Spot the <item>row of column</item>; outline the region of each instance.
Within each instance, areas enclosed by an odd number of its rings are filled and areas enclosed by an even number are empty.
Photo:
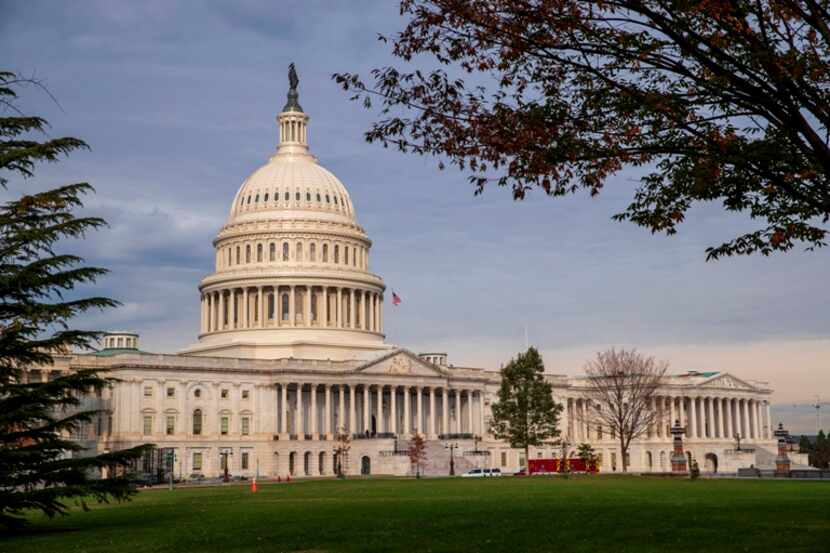
[[[658,423],[649,428],[645,437],[671,439],[670,429],[677,420],[684,427],[687,439],[730,439],[771,440],[773,428],[769,401],[748,398],[698,396],[655,396],[652,400],[652,408],[657,414]],[[564,400],[566,407],[563,413],[562,426],[574,440],[612,439],[609,429],[601,429],[596,417],[591,415],[592,405],[590,400],[578,398],[568,398]]]
[[[370,290],[339,287],[289,284],[278,286],[242,287],[204,292],[201,298],[201,333],[231,330],[276,327],[311,327],[361,330],[382,333],[382,293]]]
[[[288,383],[278,385],[277,427],[280,433],[302,439],[306,437],[331,436],[340,430],[352,434],[388,434],[409,436],[415,432],[434,439],[443,434],[481,434],[484,427],[483,393],[479,390],[437,387],[360,384],[352,385]]]

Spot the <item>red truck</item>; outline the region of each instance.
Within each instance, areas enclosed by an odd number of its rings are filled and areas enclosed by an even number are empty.
[[[521,476],[527,474],[536,475],[553,474],[561,472],[560,459],[530,459],[528,465],[528,470],[524,469],[516,474]],[[577,458],[567,459],[568,472],[588,472],[595,473],[599,471],[596,462],[589,463],[582,459]]]

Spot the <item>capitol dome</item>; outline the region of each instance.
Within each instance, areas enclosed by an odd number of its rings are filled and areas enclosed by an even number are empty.
[[[300,108],[294,73],[286,105],[277,117],[280,145],[268,161],[245,179],[231,202],[229,216],[215,239],[215,270],[200,282],[202,310],[200,340],[182,354],[264,358],[296,357],[339,360],[365,357],[387,349],[382,328],[383,280],[369,271],[369,253],[372,243],[359,223],[346,187],[336,176],[320,165],[308,146],[308,115]]]

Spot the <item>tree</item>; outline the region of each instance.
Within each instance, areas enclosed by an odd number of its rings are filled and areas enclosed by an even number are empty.
[[[423,436],[418,433],[414,433],[411,439],[408,451],[410,463],[415,468],[416,474],[416,478],[420,478],[421,474],[421,467],[427,458],[426,453],[426,442]]]
[[[810,456],[810,464],[817,468],[825,469],[830,468],[830,439],[827,438],[823,430],[819,430],[817,436],[815,445]]]
[[[662,382],[668,367],[667,363],[642,355],[635,350],[609,350],[597,353],[596,358],[585,365],[586,376],[584,388],[581,390],[588,405],[582,418],[589,424],[600,425],[609,429],[619,442],[622,461],[623,473],[628,469],[628,452],[631,441],[647,433],[649,428],[662,423],[661,412],[655,408],[653,399]]]
[[[501,383],[498,395],[498,401],[491,406],[492,412],[490,431],[498,439],[507,440],[512,448],[524,448],[526,461],[530,458],[528,449],[532,446],[540,446],[548,439],[559,435],[558,422],[562,406],[554,401],[551,384],[544,379],[544,367],[541,356],[535,348],[531,347],[524,353],[520,354],[501,369]]]
[[[598,458],[594,449],[589,443],[582,443],[577,446],[577,455],[585,464],[586,471],[591,472],[595,470]]]
[[[338,478],[346,478],[346,472],[343,467],[344,465],[348,468],[348,455],[351,448],[351,436],[342,425],[338,430],[334,437],[335,441],[333,452],[336,463],[336,473]]]
[[[370,81],[352,73],[338,73],[332,77],[370,110],[379,99],[380,118],[366,133],[366,139],[410,153],[435,156],[467,172],[477,194],[493,183],[511,188],[515,199],[524,199],[534,188],[554,197],[585,191],[598,195],[610,178],[628,166],[643,174],[627,208],[613,217],[673,235],[693,205],[718,201],[723,209],[760,223],[757,228],[707,249],[707,258],[788,250],[801,243],[809,249],[826,245],[830,200],[830,11],[826,3],[813,0],[717,0],[688,2],[615,0],[608,2],[520,0],[401,0],[401,13],[408,20],[401,33],[381,39],[401,63],[372,70]],[[439,63],[436,69],[423,71],[425,59]]]
[[[106,467],[126,467],[146,450],[145,446],[106,454],[75,457],[84,449],[70,438],[72,433],[83,423],[91,421],[100,411],[81,409],[81,398],[92,390],[104,387],[112,380],[92,370],[79,370],[46,382],[26,382],[25,368],[52,365],[54,353],[91,348],[101,333],[70,328],[71,319],[84,312],[115,307],[116,301],[103,297],[84,297],[75,287],[92,284],[107,271],[101,268],[84,266],[80,256],[56,252],[63,239],[76,239],[106,224],[101,218],[76,216],[74,211],[82,206],[82,196],[93,191],[88,183],[76,183],[12,200],[0,205],[0,468],[0,524],[13,528],[25,524],[24,513],[36,509],[50,517],[67,513],[67,500],[73,500],[86,509],[88,497],[100,502],[126,499],[135,489],[124,475],[97,479],[92,474]],[[38,84],[9,72],[0,72],[0,185],[6,190],[10,177],[33,178],[37,163],[53,162],[75,150],[88,147],[76,138],[53,138],[37,141],[32,135],[44,135],[48,123],[40,117],[24,116],[16,107],[17,90],[27,84]]]
[[[812,445],[809,439],[806,435],[801,435],[798,443],[799,449],[799,453],[807,453],[809,454],[812,450]]]

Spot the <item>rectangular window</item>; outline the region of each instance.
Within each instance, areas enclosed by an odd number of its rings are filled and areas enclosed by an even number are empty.
[[[502,467],[506,467],[507,465],[507,453],[505,452],[501,452],[501,465]]]
[[[221,392],[221,398],[224,399],[228,399],[229,395],[229,393],[228,389],[222,389]]]
[[[244,435],[249,435],[250,431],[250,421],[249,417],[242,417],[241,422],[241,434]]]
[[[153,393],[153,389],[152,386],[144,386],[143,391],[144,397],[152,397]]]
[[[241,469],[245,470],[249,469],[249,453],[244,451],[241,455]]]
[[[202,469],[202,453],[200,452],[194,452],[193,455],[193,464],[192,462],[193,467],[193,471],[201,471]]]
[[[143,433],[146,437],[147,436],[152,434],[152,416],[144,416],[143,419]]]
[[[242,390],[241,394],[241,398],[244,400],[249,399],[249,390]]]
[[[221,433],[222,435],[226,435],[228,434],[229,424],[229,417],[225,416],[221,417]]]
[[[173,435],[175,432],[175,417],[173,416],[167,416],[166,419],[166,434],[169,435]]]
[[[168,398],[172,398],[175,397],[175,388],[173,387],[168,387],[166,390],[166,394]]]

